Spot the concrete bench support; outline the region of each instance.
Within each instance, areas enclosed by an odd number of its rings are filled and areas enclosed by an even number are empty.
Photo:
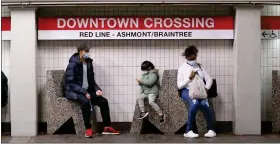
[[[186,124],[186,122],[188,114],[188,104],[184,103],[182,99],[178,96],[177,83],[177,70],[165,70],[163,74],[162,82],[159,95],[157,102],[159,106],[163,111],[166,114],[167,118],[165,123],[161,125],[159,123],[159,118],[158,116],[150,106],[149,107],[147,101],[145,105],[149,112],[149,116],[147,119],[162,132],[165,133],[169,133],[173,134],[176,132]],[[140,114],[140,110],[138,105],[138,101],[137,100],[135,108],[134,115],[130,132],[133,133],[140,134],[142,126],[143,126],[142,120],[138,120],[139,114]],[[206,123],[206,122],[205,118],[200,110],[199,110],[197,115],[196,118],[196,123],[198,131],[201,135],[203,132],[203,134],[207,132]],[[211,107],[212,107],[211,101],[210,103]]]

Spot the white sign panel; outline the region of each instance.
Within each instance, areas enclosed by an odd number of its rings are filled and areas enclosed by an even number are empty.
[[[224,17],[85,17],[87,18],[79,17],[57,18],[39,18],[38,23],[38,40],[58,40],[101,39],[233,39],[233,17],[229,16]]]

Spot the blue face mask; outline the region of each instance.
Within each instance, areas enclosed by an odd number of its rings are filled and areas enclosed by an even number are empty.
[[[89,53],[84,53],[83,58],[86,59],[90,57]]]
[[[197,63],[197,61],[195,60],[191,61],[188,61],[186,62],[192,66],[196,65]]]

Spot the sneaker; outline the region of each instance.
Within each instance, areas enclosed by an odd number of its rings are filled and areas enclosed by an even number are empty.
[[[209,130],[204,136],[208,138],[212,138],[216,136],[216,134],[213,130]]]
[[[108,135],[112,134],[116,135],[120,134],[120,131],[116,131],[114,128],[110,127],[105,127],[103,132],[101,133],[104,134]]]
[[[137,119],[141,119],[139,120],[143,119],[148,116],[149,113],[147,112],[141,112],[140,115],[141,116]]]
[[[86,132],[85,137],[88,138],[92,138],[93,134],[93,130],[90,128],[91,129],[86,129]]]
[[[200,136],[192,131],[188,131],[190,132],[184,133],[184,137],[191,138],[196,138]]]
[[[166,115],[164,114],[160,116],[160,124],[161,124],[165,123],[166,119]]]

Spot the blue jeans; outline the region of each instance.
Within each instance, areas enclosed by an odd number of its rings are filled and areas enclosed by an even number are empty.
[[[187,89],[183,89],[181,92],[181,97],[184,101],[188,102],[189,109],[188,116],[186,132],[190,132],[188,131],[193,130],[193,124],[195,121],[195,119],[198,109],[201,109],[205,117],[207,122],[207,126],[208,130],[213,130],[213,122],[214,118],[213,116],[213,112],[209,104],[207,99],[195,100],[197,99],[191,99],[189,96],[189,90]]]

